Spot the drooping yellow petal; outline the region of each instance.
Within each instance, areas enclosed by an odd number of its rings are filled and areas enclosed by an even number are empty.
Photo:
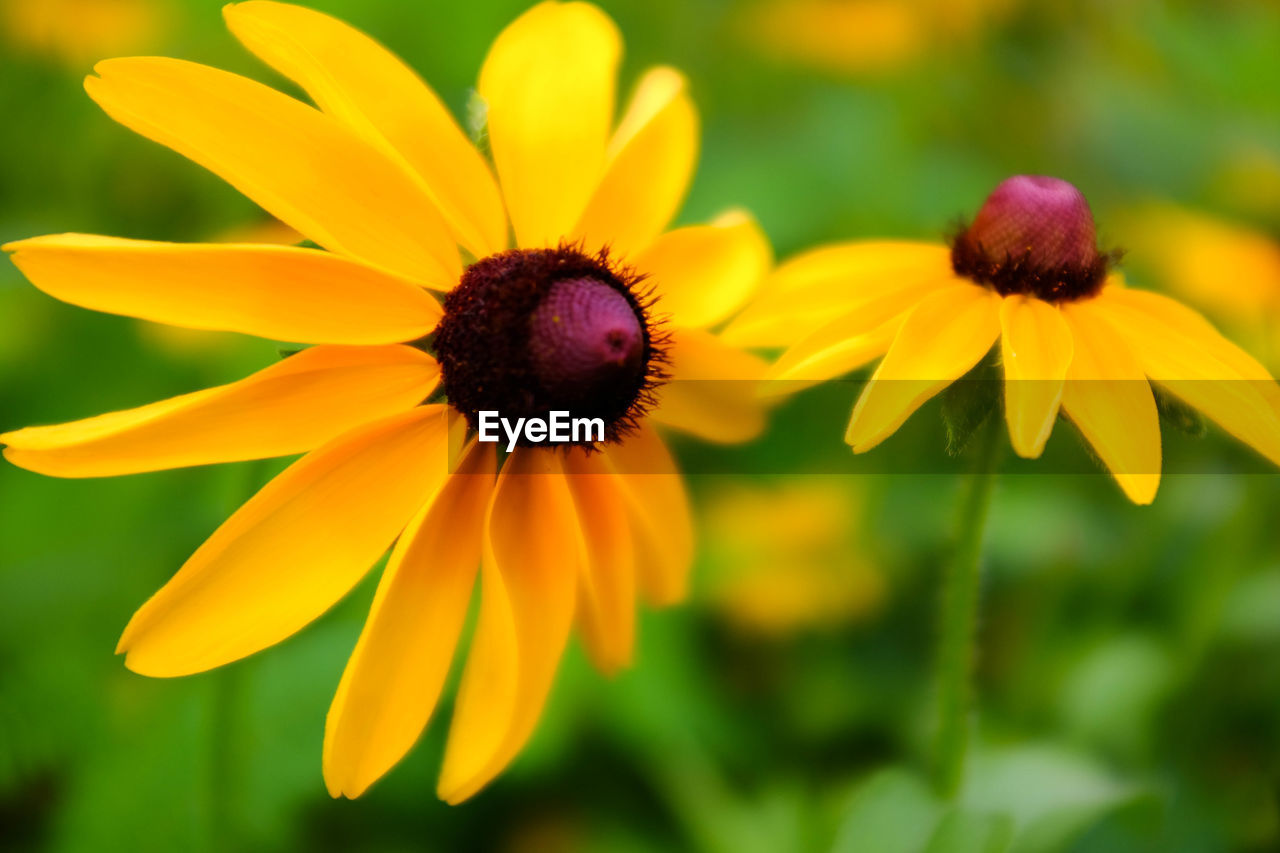
[[[188,244],[142,241],[81,234],[58,234],[14,242],[3,247],[31,282],[51,296],[82,307],[190,328],[237,332],[299,343],[381,344],[418,339],[432,330],[442,314],[436,299],[404,278],[323,251],[275,245],[233,244]]]
[[[999,296],[984,287],[971,284],[963,284],[940,290],[920,302],[905,319],[888,351],[862,393],[855,407],[845,439],[857,454],[871,449],[893,433],[921,405],[941,390],[962,376],[985,356],[999,335]]]
[[[165,677],[197,673],[239,659],[285,639],[321,614],[354,586],[412,517],[436,492],[447,477],[445,406],[426,406],[390,417],[345,434],[299,460],[274,479],[226,521],[131,619],[116,650],[127,653],[126,666],[142,675]]]
[[[490,145],[517,242],[522,247],[552,246],[571,233],[603,175],[614,107],[617,68],[621,53],[621,40],[614,23],[596,7],[585,3],[543,2],[524,13],[505,29],[494,42],[480,74],[479,93],[486,102]]]
[[[658,315],[670,315],[673,325],[696,328],[714,325],[732,314],[757,290],[772,263],[772,250],[759,225],[745,212],[736,210],[725,213],[709,224],[680,228],[663,234],[635,258],[635,268],[647,277],[644,283],[652,285],[657,299],[654,309]]]
[[[1072,359],[1073,345],[1070,331],[1057,307],[1031,296],[1011,295],[1002,300],[1000,308],[1004,378],[1005,412],[1012,446],[1019,455],[1030,459],[1040,456],[1056,420],[1062,396],[1063,382]]]
[[[157,57],[109,59],[94,66],[98,76],[85,78],[85,90],[114,120],[208,168],[279,219],[326,248],[438,288],[452,287],[461,271],[454,241],[430,198],[395,162],[330,116],[253,80],[196,63]]]
[[[698,146],[698,118],[683,75],[670,67],[650,69],[642,78],[610,145],[605,175],[592,196],[573,236],[589,247],[608,246],[615,258],[626,259],[652,242],[674,217],[685,195],[695,165]]]
[[[1164,296],[1119,288],[1108,288],[1095,302],[1095,309],[1110,322],[1114,331],[1124,339],[1147,375],[1219,424],[1223,429],[1280,465],[1280,389],[1263,366],[1215,330],[1209,322],[1195,312]]]
[[[1161,466],[1161,437],[1158,413],[1148,381],[1135,355],[1098,312],[1095,300],[1064,304],[1061,310],[1073,337],[1073,358],[1066,377],[1061,404],[1063,409],[1111,472],[1126,495],[1137,504],[1150,504],[1159,486]]]
[[[326,721],[323,760],[325,782],[331,796],[357,797],[401,759],[423,731],[439,699],[465,619],[480,558],[483,523],[493,485],[496,455],[492,444],[473,443],[441,491],[405,530],[388,561],[362,634],[346,667]]]
[[[626,501],[618,478],[601,455],[574,449],[565,458],[565,471],[574,500],[585,553],[581,588],[578,623],[587,649],[595,665],[606,674],[611,674],[631,663],[635,632],[635,555],[628,518]]]
[[[959,283],[951,268],[949,250],[942,244],[895,241],[866,241],[829,246],[806,252],[781,264],[764,282],[759,296],[723,330],[726,341],[739,346],[765,347],[790,346],[830,322],[833,317],[847,315],[867,301],[898,290],[932,290]]]
[[[572,626],[576,590],[582,569],[575,509],[557,452],[518,447],[506,460],[494,490],[486,523],[482,568],[481,613],[458,694],[438,789],[439,797],[453,804],[468,798],[494,778],[519,752],[535,728]]]
[[[1182,335],[1198,341],[1198,348],[1206,350],[1206,354],[1228,367],[1241,377],[1253,380],[1266,380],[1271,378],[1269,371],[1253,357],[1221,335],[1210,322],[1197,312],[1173,299],[1158,293],[1128,288],[1118,284],[1112,284],[1105,289],[1098,304],[1106,306],[1123,306],[1146,315]]]
[[[702,329],[676,327],[672,332],[670,342],[665,348],[669,358],[670,380],[655,391],[658,401],[651,415],[654,421],[690,433],[708,441],[734,443],[750,440],[764,430],[765,409],[758,392],[767,365],[758,357],[727,345],[714,335]]]
[[[419,176],[459,242],[478,258],[503,250],[507,244],[506,220],[501,197],[490,169],[437,96],[405,63],[369,36],[332,17],[305,7],[263,0],[224,6],[224,16],[231,31],[257,56],[303,88],[326,114],[332,115]]]
[[[886,352],[910,310],[931,292],[933,288],[907,287],[876,293],[857,305],[854,309],[826,323],[795,342],[768,370],[762,388],[762,393],[771,396],[789,394],[842,375],[867,363]]]
[[[32,427],[0,435],[5,457],[13,464],[54,477],[100,477],[293,454],[308,451],[354,427],[414,407],[429,395],[439,379],[439,367],[430,356],[409,347],[395,345],[380,347],[321,346],[307,349],[235,383],[202,390],[135,408],[56,425]]]
[[[694,535],[689,501],[683,478],[665,444],[647,422],[620,443],[607,446],[602,450],[613,471],[617,472],[628,506],[630,524],[636,548],[636,571],[641,593],[649,603],[661,606],[678,602],[687,595],[688,575],[694,552]]]

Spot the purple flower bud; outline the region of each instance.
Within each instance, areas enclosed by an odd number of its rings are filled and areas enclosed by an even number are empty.
[[[1061,268],[1078,269],[1091,266],[1098,255],[1094,218],[1085,196],[1071,183],[1052,177],[1019,175],[1005,180],[989,195],[970,227],[969,238],[994,260],[1023,259],[1035,266],[1047,269]]]
[[[546,390],[554,394],[580,394],[601,386],[636,379],[644,369],[645,338],[641,322],[627,298],[615,288],[591,278],[575,278],[554,283],[530,318],[529,351],[534,371]]]
[[[1071,301],[1093,295],[1101,286],[1111,265],[1118,257],[1118,253],[1102,253],[1098,251],[1095,221],[1085,196],[1071,183],[1054,177],[1021,175],[1005,180],[990,194],[969,227],[957,236],[952,248],[952,262],[956,273],[979,283],[988,284],[1002,294],[1028,293],[1053,302]]]

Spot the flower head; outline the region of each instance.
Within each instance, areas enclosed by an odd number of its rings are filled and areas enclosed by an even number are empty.
[[[1160,423],[1150,381],[1156,382],[1280,465],[1280,389],[1263,367],[1194,312],[1167,297],[1129,288],[1110,268],[1116,254],[1097,250],[1093,217],[1083,196],[1070,184],[1054,178],[1019,176],[1001,183],[952,245],[903,242],[860,242],[806,252],[778,268],[762,296],[729,326],[724,337],[739,344],[789,347],[768,373],[776,391],[826,381],[880,358],[854,409],[845,437],[855,452],[865,452],[889,437],[921,405],[977,365],[998,342],[1004,378],[1004,410],[1012,446],[1021,457],[1039,457],[1061,410],[1072,420],[1133,502],[1153,501],[1161,471]]]
[[[693,535],[683,483],[655,426],[672,426],[718,442],[748,439],[764,422],[749,381],[706,385],[684,380],[758,378],[763,364],[709,331],[749,298],[771,261],[768,245],[750,217],[734,211],[703,225],[668,230],[696,161],[697,119],[683,76],[668,67],[646,72],[614,128],[615,78],[622,43],[611,20],[589,3],[543,2],[522,15],[495,40],[479,77],[493,164],[475,148],[430,88],[380,44],[335,19],[297,6],[256,0],[225,7],[229,28],[252,51],[307,92],[314,107],[238,75],[184,61],[151,57],[101,61],[85,89],[113,118],[215,172],[321,249],[251,243],[181,245],[73,234],[40,237],[4,247],[35,286],[71,304],[179,326],[239,332],[311,346],[238,382],[78,422],[0,435],[10,462],[50,475],[88,477],[305,453],[229,518],[132,618],[118,644],[129,668],[146,675],[173,676],[203,671],[252,654],[298,631],[348,592],[394,540],[374,603],[327,716],[324,776],[332,795],[358,796],[410,749],[437,705],[480,574],[480,614],[456,702],[438,793],[451,803],[470,797],[508,765],[533,732],[574,624],[599,667],[611,672],[631,660],[636,596],[664,605],[684,596]],[[558,407],[608,421],[604,442],[526,441],[503,459],[473,436],[477,413],[488,406],[513,419]]]
[[[952,246],[952,267],[957,273],[973,281],[989,285],[1002,295],[1027,294],[1056,303],[1095,295],[1105,281],[1111,256],[1098,251],[1094,217],[1085,197],[1074,185],[1056,178],[1041,176],[1015,176],[1001,183],[988,197],[971,224],[957,235]]]
[[[606,250],[591,258],[566,245],[555,249],[513,249],[478,261],[466,271],[459,286],[448,294],[432,346],[441,366],[445,395],[475,430],[480,411],[497,411],[508,417],[539,417],[557,409],[604,421],[606,440],[617,441],[640,421],[652,404],[654,391],[664,378],[666,338],[650,311],[637,274],[611,264]]]

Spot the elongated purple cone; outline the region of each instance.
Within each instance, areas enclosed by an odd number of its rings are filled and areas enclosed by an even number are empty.
[[[1042,269],[1079,269],[1091,267],[1098,255],[1095,221],[1085,196],[1072,183],[1052,177],[1018,175],[1003,181],[988,197],[970,226],[968,236],[992,261],[1023,260]]]
[[[574,395],[607,385],[637,378],[643,370],[644,334],[640,321],[628,300],[616,289],[589,277],[556,282],[530,317],[529,351],[534,371],[545,388],[552,393]]]
[[[1085,196],[1069,182],[1052,177],[1018,175],[1005,180],[989,195],[969,227],[958,235],[952,247],[952,264],[957,274],[992,287],[1002,295],[1031,294],[1051,302],[1071,301],[1096,294],[1104,282],[1110,267],[1120,257],[1118,252],[1099,253],[1093,215]]]

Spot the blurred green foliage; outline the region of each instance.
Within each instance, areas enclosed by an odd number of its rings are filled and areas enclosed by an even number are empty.
[[[1275,525],[1280,483],[1272,474],[1168,476],[1154,508],[1132,508],[1104,476],[1047,475],[1025,465],[999,482],[989,530],[975,755],[961,800],[939,803],[926,785],[934,607],[956,489],[954,475],[840,476],[840,487],[858,495],[857,548],[884,578],[881,605],[847,622],[761,636],[733,627],[708,593],[709,579],[733,574],[707,547],[689,606],[643,616],[638,666],[608,682],[573,648],[535,741],[510,771],[472,803],[450,809],[433,797],[448,706],[406,761],[358,802],[330,801],[319,776],[324,714],[371,597],[376,573],[330,614],[280,646],[214,673],[165,682],[131,675],[111,653],[126,619],[268,471],[250,464],[95,481],[59,481],[0,466],[0,848],[8,850],[284,850],[1113,851],[1271,850],[1280,848],[1280,548]],[[756,212],[783,256],[815,243],[861,236],[936,237],[1011,172],[1047,172],[1073,180],[1092,198],[1108,241],[1107,211],[1156,196],[1280,229],[1280,199],[1255,196],[1236,177],[1257,161],[1280,163],[1280,11],[1273,2],[1063,0],[1020,4],[999,22],[902,66],[851,79],[762,59],[740,35],[742,5],[714,0],[605,0],[627,36],[626,80],[653,62],[688,71],[705,123],[700,170],[683,218],[695,222],[737,203]],[[253,206],[201,169],[111,123],[83,94],[78,81],[91,65],[51,54],[0,30],[0,240],[71,230],[153,239],[198,240],[261,220]],[[272,344],[228,337],[169,340],[137,323],[61,305],[28,287],[10,264],[0,264],[0,429],[81,417],[234,379],[276,357]],[[461,116],[490,39],[527,4],[521,1],[318,0],[315,4],[374,34],[416,66]],[[795,472],[862,471],[839,439],[852,396],[814,391],[785,405],[760,445],[723,452],[760,477],[694,476],[695,498]],[[211,63],[275,82],[223,30],[215,0],[157,0],[163,22],[135,49]],[[876,453],[910,455],[936,452],[941,427],[911,431]],[[1212,428],[1197,452],[1228,473],[1240,452]],[[725,459],[681,443],[686,461]]]

